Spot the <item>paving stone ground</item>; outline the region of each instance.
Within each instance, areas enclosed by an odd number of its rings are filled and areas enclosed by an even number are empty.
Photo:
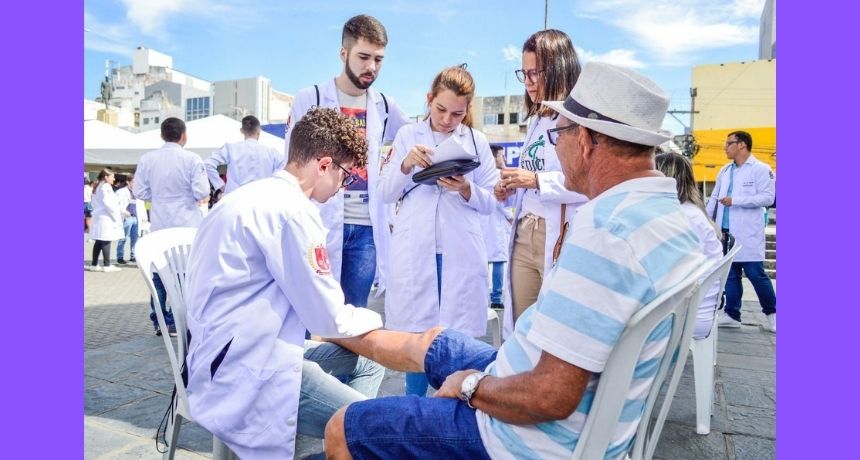
[[[131,264],[114,273],[84,272],[85,351],[85,459],[157,459],[162,457],[156,450],[155,435],[170,400],[173,382],[162,338],[155,336],[149,318],[148,291],[136,266]],[[711,433],[706,436],[695,435],[695,404],[692,375],[692,363],[688,361],[655,454],[655,459],[773,459],[775,455],[776,376],[775,372],[776,336],[761,328],[766,323],[750,285],[744,279],[743,327],[738,330],[720,330],[715,402]],[[195,423],[185,423],[180,433],[176,459],[212,458],[212,436]],[[300,436],[297,442],[297,459],[318,457],[323,448],[320,440]],[[403,394],[403,373],[388,371],[380,389],[381,396]],[[90,259],[92,243],[84,243],[84,264]],[[378,299],[368,307],[381,312],[384,307]]]

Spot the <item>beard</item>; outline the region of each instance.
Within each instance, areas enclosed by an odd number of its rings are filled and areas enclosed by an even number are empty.
[[[361,76],[369,76],[372,78],[370,82],[366,83],[362,82],[359,77],[352,71],[349,64],[349,60],[346,61],[345,68],[345,73],[348,78],[356,88],[360,89],[365,90],[371,86],[375,80],[375,76],[370,73],[366,73]]]

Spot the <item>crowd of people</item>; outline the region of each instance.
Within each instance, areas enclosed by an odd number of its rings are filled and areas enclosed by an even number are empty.
[[[775,333],[775,296],[760,277],[764,237],[751,217],[773,201],[773,173],[749,154],[753,142],[747,132],[732,132],[725,147],[732,163],[723,170],[706,209],[687,157],[654,151],[669,138],[660,128],[670,100],[661,88],[638,73],[598,62],[581,66],[570,37],[559,30],[540,30],[524,41],[518,78],[524,85],[528,124],[518,168],[505,167],[504,154],[470,123],[476,83],[466,65],[447,66],[431,79],[426,98],[427,116],[412,124],[392,97],[372,88],[384,61],[388,36],[376,18],[359,14],[343,25],[340,75],[298,91],[287,126],[285,156],[259,144],[260,122],[251,115],[242,120],[243,142],[226,145],[205,161],[183,148],[187,138],[184,121],[170,117],[160,125],[164,146],[141,157],[133,178],[102,170],[95,185],[85,184],[85,227],[95,241],[91,270],[111,271],[110,242],[119,240],[118,263],[125,263],[125,240],[130,240],[130,262],[144,213],[151,231],[178,226],[198,228],[188,263],[186,298],[189,341],[187,394],[193,418],[243,458],[292,458],[296,433],[324,438],[329,458],[569,458],[591,410],[591,401],[608,357],[631,315],[707,261],[722,258],[730,235],[751,254],[732,265],[725,311],[739,325],[740,272],[751,278]],[[655,333],[639,357],[640,374],[628,390],[625,414],[615,429],[605,458],[622,458],[631,445],[654,374],[652,361],[664,353],[667,337]],[[417,184],[413,176],[433,166],[435,150],[451,141],[481,164],[464,174],[438,177],[434,184]],[[487,307],[504,309],[505,342],[499,350],[477,339],[487,334]],[[376,398],[385,368],[406,372],[405,396]],[[709,287],[697,319],[696,337],[706,334],[713,320],[718,285]],[[158,274],[153,277],[170,335],[177,333]],[[366,307],[369,296],[385,294],[385,318]],[[150,317],[159,336],[153,303]],[[226,165],[226,181],[217,169]]]

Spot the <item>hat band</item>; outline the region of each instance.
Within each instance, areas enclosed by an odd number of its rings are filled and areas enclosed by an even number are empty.
[[[605,121],[629,126],[628,124],[611,118],[588,108],[579,103],[571,97],[570,96],[563,102],[563,107],[570,112],[580,117],[590,119]]]

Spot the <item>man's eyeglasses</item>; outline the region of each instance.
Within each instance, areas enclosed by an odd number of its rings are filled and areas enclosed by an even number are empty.
[[[343,171],[345,175],[342,183],[341,187],[347,187],[355,182],[358,178],[354,175],[348,170],[338,163],[332,160],[332,164],[334,164]],[[321,160],[317,157],[317,161]]]
[[[734,141],[728,141],[725,143],[725,147],[727,148],[731,145],[739,142],[741,142],[736,140]]]
[[[543,69],[537,70],[539,69],[531,69],[527,70],[523,69],[519,69],[514,71],[517,78],[521,83],[525,83],[527,79],[532,82],[536,82],[537,75],[544,73]]]
[[[579,124],[572,122],[567,126],[549,129],[547,131],[548,140],[553,146],[557,145],[560,133],[580,126]],[[598,145],[596,138],[591,130],[589,130],[589,134],[593,145]]]

